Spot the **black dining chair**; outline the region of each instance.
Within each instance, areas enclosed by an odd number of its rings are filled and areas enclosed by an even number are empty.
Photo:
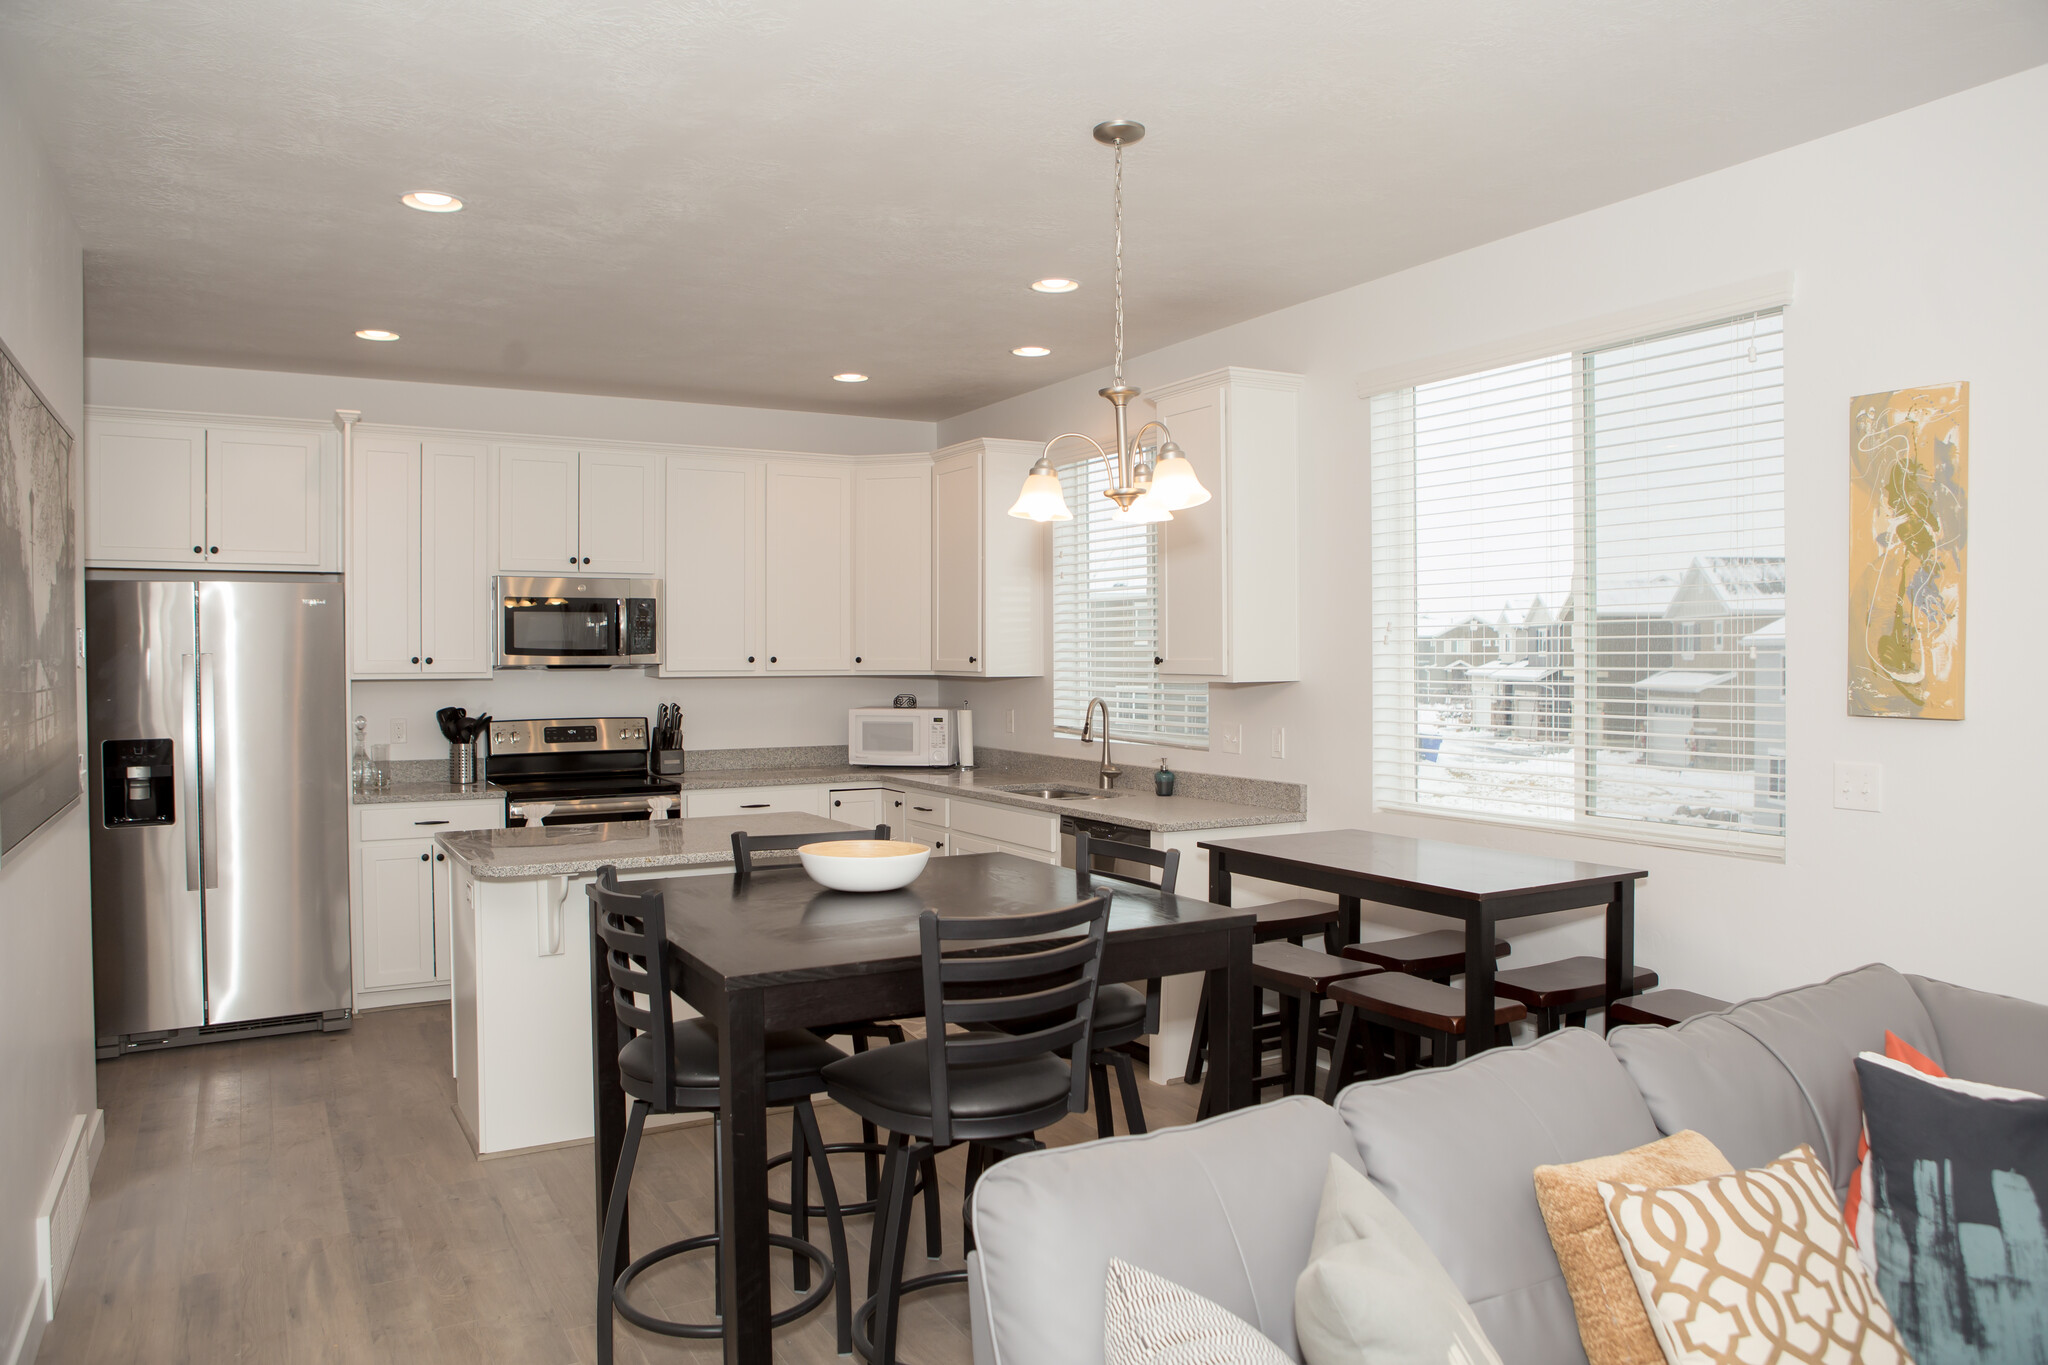
[[[1065,1059],[1091,1056],[1093,1015],[1108,921],[1108,898],[1096,896],[1059,909],[1026,915],[944,918],[927,909],[919,919],[927,1036],[843,1059],[826,1068],[827,1093],[834,1101],[889,1131],[882,1200],[869,1257],[868,1298],[855,1313],[855,1346],[872,1365],[893,1362],[902,1295],[941,1284],[965,1282],[965,1270],[940,1271],[906,1281],[903,1277],[912,1177],[941,1151],[968,1142],[966,1200],[989,1159],[1039,1147],[1035,1132],[1087,1107],[1088,1068]],[[1044,1025],[1020,1034],[1001,1031],[1028,1019]]]
[[[1148,1132],[1132,1055],[1125,1049],[1142,1037],[1157,1035],[1160,1026],[1161,980],[1154,978],[1145,983],[1142,991],[1130,984],[1113,983],[1102,986],[1097,992],[1090,1063],[1099,1136],[1108,1138],[1115,1130],[1110,1104],[1109,1073],[1114,1068],[1123,1104],[1127,1129],[1132,1135]],[[1089,880],[1099,879],[1136,885],[1171,894],[1176,890],[1180,850],[1160,849],[1113,840],[1094,840],[1084,829],[1075,834],[1075,866],[1087,890]],[[1113,870],[1116,863],[1138,863],[1160,869],[1157,882]],[[1108,870],[1095,867],[1098,858],[1112,862]]]
[[[596,1325],[598,1365],[609,1365],[613,1358],[614,1312],[647,1331],[673,1337],[715,1338],[723,1335],[723,1323],[682,1323],[655,1317],[632,1304],[626,1294],[634,1279],[655,1264],[688,1251],[719,1246],[724,1229],[718,1033],[704,1019],[675,1020],[670,986],[672,947],[667,938],[663,898],[659,890],[622,890],[614,867],[606,865],[586,891],[592,908],[594,940],[613,990],[620,1080],[631,1106],[599,1248]],[[807,1239],[810,1204],[798,1181],[790,1236],[771,1234],[770,1244],[792,1252],[801,1290],[815,1265],[824,1282],[770,1319],[779,1326],[811,1313],[836,1291],[839,1351],[851,1349],[850,1265],[836,1190],[810,1097],[824,1091],[823,1069],[847,1055],[807,1030],[786,1030],[767,1033],[765,1070],[769,1106],[787,1106],[817,1179],[832,1250],[829,1255]],[[606,1272],[617,1263],[630,1186],[648,1115],[705,1112],[713,1115],[714,1231],[660,1246],[634,1259],[609,1280]],[[714,1269],[717,1302],[724,1302],[722,1265]]]
[[[732,836],[735,877],[744,882],[756,871],[755,856],[761,853],[792,852],[806,844],[852,840],[889,840],[892,828],[884,822],[870,830],[836,830],[802,834],[754,835],[738,830]],[[866,1199],[843,1206],[843,1213],[858,1215],[874,1212],[880,1181],[880,1161],[885,1152],[874,1124],[864,1121],[860,1143],[835,1143],[828,1146],[828,1155],[863,1155]],[[899,1025],[885,1021],[859,1021],[812,1029],[820,1037],[847,1036],[857,1054],[866,1051],[872,1042],[901,1043],[906,1035]],[[800,1179],[802,1134],[797,1133],[791,1151],[772,1158],[769,1167],[791,1164],[793,1184]],[[938,1236],[939,1220],[935,1179],[928,1179],[927,1229]],[[769,1207],[777,1213],[792,1213],[791,1202],[770,1199]]]

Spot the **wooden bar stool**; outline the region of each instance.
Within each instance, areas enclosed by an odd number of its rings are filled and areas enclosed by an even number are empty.
[[[1350,1079],[1352,1053],[1362,1027],[1394,1032],[1397,1071],[1412,1067],[1417,1039],[1431,1042],[1431,1065],[1446,1066],[1455,1058],[1457,1043],[1468,1034],[1463,990],[1398,972],[1385,971],[1369,976],[1335,981],[1327,988],[1326,997],[1341,1007],[1326,1096],[1333,1103],[1338,1090]],[[1498,1032],[1528,1014],[1520,1001],[1496,997],[1492,1026]],[[1378,1048],[1370,1049],[1377,1069]]]
[[[1555,1032],[1564,1023],[1584,1027],[1589,1008],[1601,1005],[1605,992],[1606,964],[1602,956],[1578,956],[1498,972],[1495,977],[1496,994],[1522,1002],[1536,1021],[1538,1034]],[[1646,967],[1636,966],[1632,981],[1632,991],[1638,994],[1658,985],[1658,973]]]
[[[1665,989],[1631,996],[1615,1002],[1607,1014],[1608,1027],[1627,1024],[1671,1025],[1695,1016],[1720,1012],[1733,1007],[1730,1002],[1681,989]]]
[[[1345,946],[1342,950],[1344,956],[1400,973],[1444,984],[1465,969],[1465,934],[1460,930],[1446,930]],[[1506,940],[1497,940],[1496,957],[1510,956],[1512,947]]]
[[[1293,899],[1249,908],[1258,916],[1254,931],[1254,944],[1284,941],[1298,946],[1309,933],[1320,931],[1324,935],[1325,947],[1331,953],[1337,952],[1342,945],[1336,941],[1340,930],[1339,908],[1333,903],[1306,899]],[[1198,1084],[1202,1079],[1206,1053],[1208,1010],[1207,981],[1205,977],[1193,1028],[1184,1078],[1188,1085]],[[1265,1017],[1254,1027],[1263,1027],[1269,1035],[1278,1018]]]
[[[1283,1003],[1283,1070],[1278,1077],[1259,1077],[1260,1085],[1279,1079],[1288,1094],[1314,1094],[1314,1071],[1322,1029],[1321,1003],[1332,982],[1380,973],[1378,967],[1286,942],[1255,944],[1252,955],[1252,977],[1259,988],[1276,992]]]

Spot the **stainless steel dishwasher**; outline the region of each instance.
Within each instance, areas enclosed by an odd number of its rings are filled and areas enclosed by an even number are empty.
[[[1150,846],[1150,837],[1147,832],[1105,821],[1063,814],[1060,821],[1060,866],[1075,868],[1076,833],[1084,830],[1098,849],[1103,841]],[[1157,881],[1158,870],[1146,864],[1120,861],[1093,850],[1090,859],[1094,871],[1133,877],[1150,882]]]

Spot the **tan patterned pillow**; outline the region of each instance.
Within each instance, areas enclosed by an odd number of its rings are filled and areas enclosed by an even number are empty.
[[[1687,1130],[1626,1152],[1565,1165],[1538,1166],[1533,1173],[1537,1198],[1573,1302],[1578,1328],[1590,1365],[1663,1365],[1665,1358],[1610,1223],[1599,1187],[1602,1181],[1649,1187],[1681,1184],[1733,1172],[1732,1166],[1710,1140],[1695,1131]]]
[[[1672,1365],[1717,1365],[1721,1362],[1812,1362],[1827,1365],[1912,1365],[1888,1312],[1846,1231],[1829,1182],[1809,1147],[1804,1145],[1762,1168],[1659,1189],[1602,1181],[1599,1191],[1664,1355]]]

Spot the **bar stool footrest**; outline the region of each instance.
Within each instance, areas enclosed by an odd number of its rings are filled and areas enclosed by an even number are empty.
[[[879,1295],[866,1300],[853,1311],[853,1342],[856,1354],[861,1360],[874,1365],[874,1348],[869,1327],[877,1308]],[[911,1293],[950,1284],[966,1284],[968,1272],[964,1269],[953,1269],[928,1274],[905,1280],[897,1291],[899,1299]],[[906,1365],[900,1360],[887,1365]]]
[[[824,1150],[827,1156],[857,1154],[887,1156],[886,1143],[856,1142],[827,1143]],[[842,1202],[839,1209],[842,1216],[858,1216],[875,1212],[878,1198],[857,1202]],[[786,1216],[794,1214],[791,1202],[770,1196],[766,1204],[772,1212]],[[792,1151],[785,1151],[770,1158],[766,1167],[771,1170],[789,1164]],[[822,1204],[806,1205],[807,1217],[827,1217],[830,1211]],[[910,1193],[914,1197],[922,1195],[925,1187],[925,1173],[920,1169]]]
[[[646,1314],[628,1302],[624,1294],[634,1278],[654,1264],[677,1255],[719,1245],[721,1237],[714,1233],[696,1236],[656,1248],[635,1259],[617,1276],[612,1293],[613,1304],[624,1319],[645,1330],[666,1336],[700,1339],[720,1339],[726,1333],[723,1323],[702,1324],[679,1323]],[[769,1234],[771,1246],[803,1255],[821,1271],[821,1283],[798,1303],[770,1316],[771,1326],[778,1327],[794,1322],[819,1308],[831,1294],[840,1271],[822,1249],[787,1235]]]

